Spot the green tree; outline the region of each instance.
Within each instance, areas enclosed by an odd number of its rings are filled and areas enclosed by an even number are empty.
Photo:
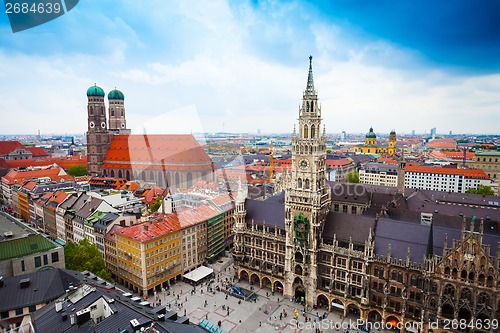
[[[150,213],[152,213],[158,211],[158,210],[162,204],[162,202],[163,198],[160,196],[158,196],[154,202],[150,205],[149,209]]]
[[[359,178],[359,174],[358,171],[354,170],[355,171],[351,171],[347,176],[346,182],[353,183],[358,183],[360,182]]]
[[[68,168],[67,173],[72,176],[77,177],[81,176],[88,175],[88,170],[86,166],[82,164],[78,164]]]
[[[466,190],[466,193],[470,193],[488,195],[494,195],[494,191],[493,190],[490,186],[480,184],[476,187],[478,188],[470,188]]]
[[[83,239],[78,243],[68,242],[64,248],[66,268],[71,270],[80,271],[86,270],[108,281],[112,281],[111,274],[107,271],[104,259],[95,244],[91,244],[87,239]]]

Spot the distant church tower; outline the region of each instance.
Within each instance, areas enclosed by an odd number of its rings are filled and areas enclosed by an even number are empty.
[[[126,129],[126,121],[124,103],[124,95],[120,90],[114,89],[108,93],[109,109],[109,129],[110,133],[119,134],[127,134],[131,132]]]
[[[317,284],[317,251],[319,247],[318,241],[331,203],[331,190],[326,184],[326,132],[321,133],[321,111],[314,85],[312,67],[312,56],[310,56],[309,72],[306,89],[303,94],[302,105],[299,110],[299,133],[294,132],[292,140],[292,162],[291,183],[286,190],[285,203],[286,248],[285,263],[285,285],[284,289],[286,298],[295,297],[302,299],[309,305],[315,304],[315,292]]]
[[[94,176],[101,176],[102,171],[101,168],[103,162],[108,148],[110,139],[106,119],[106,108],[104,100],[105,94],[102,88],[95,85],[87,89],[88,104],[87,108],[88,116],[87,147],[88,165],[89,175]]]
[[[394,156],[396,152],[396,144],[397,142],[396,133],[393,129],[390,133],[388,145],[388,152],[387,150],[388,155]]]

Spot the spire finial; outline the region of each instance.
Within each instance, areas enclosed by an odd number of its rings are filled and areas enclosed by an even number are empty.
[[[313,77],[312,66],[312,56],[309,57],[310,62],[309,67],[308,79],[306,88],[305,95],[309,95],[309,96],[313,95],[317,95],[316,94],[314,87]]]

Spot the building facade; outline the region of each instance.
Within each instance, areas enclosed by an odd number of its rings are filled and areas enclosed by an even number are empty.
[[[500,212],[491,209],[495,203],[476,195],[457,196],[447,193],[423,190],[404,190],[401,180],[398,187],[384,187],[369,185],[326,182],[324,138],[317,130],[321,120],[312,78],[312,69],[310,64],[308,81],[299,116],[299,131],[293,136],[293,161],[291,173],[282,177],[285,191],[265,200],[248,200],[245,188],[240,191],[236,200],[234,235],[235,278],[282,294],[301,304],[356,317],[367,323],[379,322],[396,327],[400,323],[411,332],[444,332],[444,320],[482,320],[491,322],[500,315],[500,237],[496,230]],[[491,325],[483,331],[494,332],[495,328]],[[475,224],[476,218],[481,220],[479,231]],[[404,171],[404,158],[399,163]]]
[[[407,188],[413,188],[451,192],[464,193],[470,188],[476,189],[478,185],[490,185],[489,177],[481,169],[465,169],[442,167],[437,167],[423,166],[407,163],[405,167],[405,182],[404,186]]]
[[[397,142],[396,134],[394,130],[390,132],[388,143],[384,145],[377,142],[377,137],[373,130],[373,128],[371,127],[365,137],[365,144],[356,146],[355,151],[359,153],[368,154],[380,154],[395,155],[396,151],[396,140]]]
[[[368,163],[359,170],[359,177],[360,183],[367,184],[386,186],[397,187],[398,171],[398,165],[391,164],[373,163]]]
[[[182,243],[182,234],[179,222],[175,214],[168,214],[166,217],[120,229],[115,231],[117,264],[117,277],[120,283],[140,294],[145,295],[168,285],[178,279],[182,273],[182,257],[181,253]]]
[[[496,151],[477,151],[474,157],[474,161],[469,164],[470,166],[474,168],[483,170],[488,176],[492,180],[499,180],[500,176],[500,152]]]

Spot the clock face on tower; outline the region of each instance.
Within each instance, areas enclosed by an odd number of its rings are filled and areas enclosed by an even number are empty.
[[[309,166],[309,162],[307,160],[303,159],[299,162],[299,167],[303,169],[307,168]]]

